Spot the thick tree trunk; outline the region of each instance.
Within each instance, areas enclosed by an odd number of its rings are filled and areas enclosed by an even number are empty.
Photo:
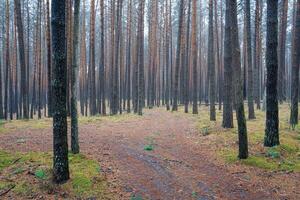
[[[175,72],[174,89],[173,87],[174,92],[173,93],[174,97],[173,102],[172,111],[177,111],[178,109],[178,87],[179,84],[178,84],[180,64],[180,58],[182,42],[183,29],[184,13],[184,0],[180,0],[179,13],[179,19],[178,34],[177,43],[175,67]]]
[[[224,104],[223,109],[224,109],[223,114],[223,127],[226,128],[233,128],[233,110],[232,106],[233,102],[232,93],[233,81],[233,77],[232,60],[233,60],[232,56],[232,52],[233,46],[231,34],[231,27],[232,29],[231,19],[230,2],[226,0],[226,6],[225,27],[225,36],[224,45],[226,48],[224,52],[224,91],[223,100]]]
[[[67,72],[66,57],[65,22],[65,7],[66,5],[65,0],[52,0],[51,4],[52,6],[51,12],[52,38],[53,60],[53,154],[53,174],[54,182],[59,183],[63,183],[69,179],[68,147],[67,134],[67,121],[66,100]]]
[[[28,106],[28,93],[26,85],[26,68],[27,68],[25,60],[25,52],[24,39],[23,24],[21,15],[21,11],[20,0],[14,0],[15,5],[15,9],[17,21],[18,38],[19,50],[19,55],[21,70],[21,93],[22,103],[23,107],[21,108],[23,113],[23,117],[26,119],[30,118],[29,117],[28,113],[28,109],[27,104]]]
[[[278,39],[278,0],[267,0],[267,38],[266,61],[267,72],[266,91],[266,125],[264,145],[269,147],[278,145],[280,144],[279,139],[279,121],[277,88],[278,68],[278,59],[277,55]]]
[[[244,109],[243,94],[242,74],[241,69],[240,50],[239,37],[237,15],[237,4],[236,0],[227,0],[226,6],[231,6],[228,10],[226,7],[226,12],[230,12],[228,16],[232,16],[231,22],[230,22],[232,27],[231,30],[232,52],[232,63],[234,75],[234,81],[236,101],[236,116],[238,124],[238,129],[239,149],[239,153],[238,157],[241,159],[245,159],[248,158],[248,146],[247,129],[245,113]]]

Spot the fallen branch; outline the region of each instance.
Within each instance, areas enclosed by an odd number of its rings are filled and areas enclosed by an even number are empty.
[[[15,185],[12,185],[5,190],[1,192],[0,191],[0,196],[3,196],[9,192],[14,188],[15,188]]]
[[[22,157],[18,158],[11,163],[14,164],[18,162],[18,161],[22,159],[20,158]]]

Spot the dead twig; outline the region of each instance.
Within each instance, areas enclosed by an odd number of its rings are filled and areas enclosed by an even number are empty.
[[[9,192],[14,188],[15,188],[15,185],[10,185],[10,187],[9,187],[1,192],[0,191],[0,196],[3,196]]]

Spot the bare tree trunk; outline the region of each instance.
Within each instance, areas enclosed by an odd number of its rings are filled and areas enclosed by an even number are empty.
[[[267,70],[266,93],[266,127],[264,143],[265,146],[270,147],[275,146],[280,144],[279,139],[279,119],[277,87],[278,71],[278,57],[277,53],[278,41],[278,0],[267,0],[267,39],[266,60]]]
[[[215,100],[215,70],[214,51],[214,47],[213,28],[213,4],[212,0],[209,0],[209,22],[208,49],[208,61],[209,81],[209,89],[210,109],[210,120],[212,121],[216,121],[216,117]]]
[[[236,102],[236,116],[238,124],[238,129],[239,149],[239,153],[238,157],[241,159],[245,159],[248,158],[248,146],[247,129],[245,113],[244,109],[243,94],[242,74],[241,70],[240,51],[239,37],[237,17],[237,4],[236,0],[226,0],[226,16],[231,17],[230,22],[232,27],[231,29],[232,53],[232,63],[234,75],[235,90]]]
[[[53,178],[56,183],[63,183],[69,179],[69,170],[68,153],[67,130],[67,116],[66,105],[67,101],[66,97],[67,81],[66,74],[67,76],[66,53],[65,28],[65,8],[66,4],[64,0],[51,0],[52,6],[51,12],[52,38],[53,60]]]
[[[298,0],[296,6],[296,17],[294,25],[293,47],[292,66],[292,72],[291,99],[291,110],[290,123],[294,128],[298,123],[299,119],[298,118],[298,111],[299,91],[299,77],[300,49],[300,1]]]

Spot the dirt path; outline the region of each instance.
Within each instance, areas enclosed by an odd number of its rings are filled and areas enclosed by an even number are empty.
[[[191,117],[178,115],[167,112],[162,109],[146,111],[144,117],[138,117],[119,122],[102,122],[92,124],[80,125],[80,142],[82,153],[98,160],[103,171],[111,182],[119,186],[114,189],[122,194],[122,199],[127,199],[134,194],[144,198],[165,200],[182,199],[195,199],[202,200],[225,199],[297,199],[300,195],[295,191],[285,191],[271,183],[275,179],[279,178],[283,179],[290,178],[288,174],[280,174],[273,177],[264,171],[240,166],[234,168],[221,163],[215,159],[213,148],[198,144],[200,135],[196,133],[194,121]],[[24,129],[10,134],[0,135],[0,149],[23,151],[50,151],[52,147],[52,133],[50,128],[42,131]],[[144,145],[153,144],[154,150],[145,152]],[[292,176],[296,181],[300,176],[297,174]]]

